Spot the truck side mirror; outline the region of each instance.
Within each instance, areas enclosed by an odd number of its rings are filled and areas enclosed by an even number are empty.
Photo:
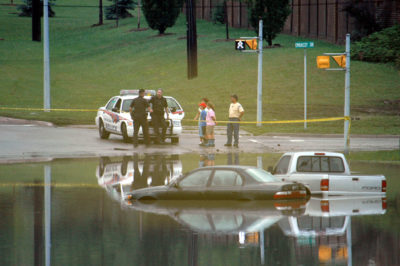
[[[172,113],[176,112],[176,108],[174,107],[172,107],[171,110]]]
[[[113,108],[112,109],[113,112],[117,112],[118,114],[119,110],[119,109],[115,107]]]

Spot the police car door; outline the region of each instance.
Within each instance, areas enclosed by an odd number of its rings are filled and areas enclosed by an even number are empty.
[[[106,107],[106,111],[104,113],[104,120],[105,126],[107,130],[112,132],[116,132],[118,131],[119,117],[119,112],[121,103],[121,99],[118,97],[113,97],[109,102]]]

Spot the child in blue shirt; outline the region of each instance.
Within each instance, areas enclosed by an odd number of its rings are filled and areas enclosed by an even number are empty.
[[[199,104],[200,110],[201,110],[199,118],[199,134],[201,141],[200,145],[205,145],[207,144],[206,133],[206,120],[207,112],[206,107],[208,106],[204,103],[200,103],[202,104]]]

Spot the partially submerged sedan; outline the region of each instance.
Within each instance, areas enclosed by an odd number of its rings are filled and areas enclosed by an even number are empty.
[[[216,166],[210,167],[199,168],[187,174],[176,179],[168,185],[139,189],[128,193],[126,199],[133,200],[273,200],[304,199],[308,197],[309,193],[304,185],[296,183],[282,182],[277,179],[269,173],[261,169],[250,166]]]

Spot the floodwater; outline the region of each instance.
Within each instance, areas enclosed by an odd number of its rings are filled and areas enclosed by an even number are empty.
[[[37,163],[0,165],[0,265],[255,265],[400,265],[400,164],[394,164],[351,161],[352,171],[364,174],[385,174],[388,184],[387,198],[313,198],[308,202],[295,202],[288,204],[278,204],[270,202],[156,202],[145,204],[125,202],[121,196],[129,190],[150,186],[163,185],[183,173],[202,166],[224,164],[256,165],[266,169],[278,160],[279,154],[254,154],[237,154],[142,155],[120,158],[112,158],[57,160],[50,163]]]

